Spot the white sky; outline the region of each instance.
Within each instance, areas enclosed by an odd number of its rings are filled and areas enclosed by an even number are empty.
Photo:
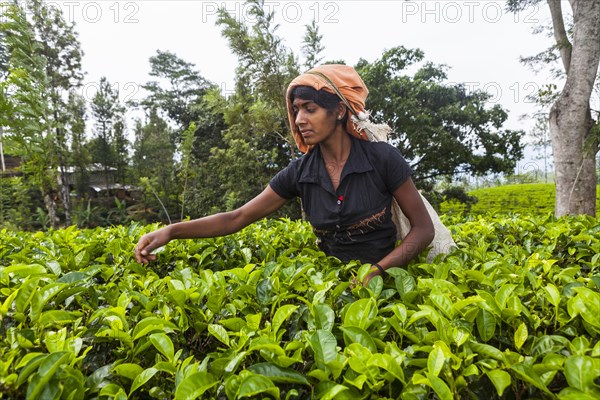
[[[510,112],[505,128],[529,130],[531,122],[519,120],[520,115],[533,112],[537,108],[525,98],[550,81],[546,73],[536,75],[519,62],[519,57],[537,54],[551,44],[551,38],[531,33],[534,27],[550,20],[545,2],[529,7],[519,14],[507,13],[504,1],[433,0],[425,1],[377,1],[357,0],[331,1],[292,1],[265,1],[266,6],[275,11],[276,22],[280,25],[278,32],[295,54],[301,56],[301,44],[306,25],[315,19],[323,36],[324,60],[342,59],[353,66],[361,57],[373,61],[381,56],[384,50],[400,45],[424,50],[426,61],[449,65],[449,81],[465,83],[474,89],[485,89],[493,95],[492,103],[499,103]],[[189,0],[85,1],[62,0],[48,2],[62,9],[66,19],[75,21],[84,52],[83,69],[87,73],[83,93],[90,99],[102,75],[120,90],[123,99],[140,98],[144,95],[139,86],[149,80],[149,58],[159,49],[173,52],[186,61],[194,63],[203,76],[221,87],[224,93],[233,88],[234,70],[237,62],[216,24],[216,9],[223,5],[240,20],[252,22],[244,1],[211,1]]]
[[[265,1],[266,6],[275,11],[276,22],[280,25],[279,33],[298,56],[306,25],[315,17],[323,35],[324,59],[342,59],[352,65],[361,57],[371,61],[380,57],[384,50],[400,45],[410,48],[421,48],[425,53],[426,60],[448,65],[450,81],[467,83],[471,88],[486,88],[498,102],[514,114],[531,110],[525,97],[549,80],[545,74],[535,75],[519,62],[519,56],[533,55],[549,46],[552,40],[542,35],[532,35],[532,29],[540,22],[547,22],[548,14],[545,4],[530,7],[516,15],[505,11],[505,1],[369,1],[365,0],[325,1]],[[138,85],[148,81],[149,59],[158,49],[171,51],[187,61],[194,63],[203,76],[219,85],[226,91],[233,87],[234,69],[237,63],[215,23],[217,6],[224,6],[238,18],[252,23],[244,1],[152,1],[71,1],[47,1],[62,8],[66,18],[75,21],[85,55],[83,68],[87,73],[85,91],[91,93],[102,75],[117,86],[125,97],[141,96]],[[516,114],[510,124],[519,125]]]

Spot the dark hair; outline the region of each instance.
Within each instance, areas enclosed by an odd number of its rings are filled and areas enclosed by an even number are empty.
[[[309,86],[296,86],[292,91],[290,95],[291,99],[289,99],[293,102],[295,98],[312,101],[321,107],[325,108],[329,112],[333,112],[340,102],[340,98],[335,94],[328,92],[323,89],[317,90]]]

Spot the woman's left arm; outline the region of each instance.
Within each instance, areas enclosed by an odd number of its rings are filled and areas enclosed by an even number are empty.
[[[400,267],[405,265],[422,251],[430,244],[434,237],[435,232],[433,223],[417,189],[410,177],[394,191],[393,195],[403,212],[409,220],[411,225],[411,229],[402,242],[402,243],[377,263],[385,270],[394,267]],[[382,273],[373,266],[373,270],[365,277],[364,283],[366,283],[373,277]]]

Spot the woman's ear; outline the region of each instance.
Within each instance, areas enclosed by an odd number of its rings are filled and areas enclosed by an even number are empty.
[[[346,114],[347,109],[346,105],[341,102],[339,104],[338,102],[337,113],[337,120],[343,120]]]

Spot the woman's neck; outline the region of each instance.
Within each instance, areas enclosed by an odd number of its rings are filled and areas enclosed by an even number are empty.
[[[348,159],[351,148],[351,142],[350,135],[343,129],[338,129],[335,135],[330,138],[327,142],[323,142],[319,144],[322,157],[325,163],[343,164]]]

